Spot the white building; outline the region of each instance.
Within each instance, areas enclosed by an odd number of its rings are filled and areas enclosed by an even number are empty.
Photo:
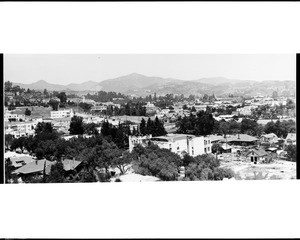
[[[37,124],[36,122],[15,122],[11,123],[5,124],[5,134],[10,134],[17,138],[24,136],[27,136],[34,135],[35,131],[36,130],[34,130]]]
[[[25,121],[25,114],[14,114],[8,111],[6,113],[5,111],[4,117],[4,121],[7,122],[11,120],[16,121]]]
[[[52,111],[50,112],[51,116],[51,118],[63,118],[68,117],[72,118],[74,115],[73,109],[62,109],[64,110]]]
[[[134,146],[138,144],[145,146],[149,141],[157,145],[161,148],[168,149],[172,152],[176,153],[182,157],[186,153],[194,157],[198,155],[207,154],[211,153],[212,149],[212,145],[209,138],[204,136],[198,136],[183,134],[168,134],[164,136],[151,137],[151,135],[142,137],[138,137],[130,136],[129,139],[129,151],[131,152]]]

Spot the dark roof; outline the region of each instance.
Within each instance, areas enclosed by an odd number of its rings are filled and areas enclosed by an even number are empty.
[[[260,149],[252,149],[248,152],[247,156],[248,155],[253,152],[254,154],[260,157],[262,157],[268,155],[268,154],[264,149],[258,148]]]

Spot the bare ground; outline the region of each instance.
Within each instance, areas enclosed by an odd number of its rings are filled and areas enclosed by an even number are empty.
[[[274,179],[296,179],[296,163],[288,161],[276,159],[271,163],[261,163],[255,164],[244,158],[240,158],[238,161],[238,158],[232,155],[228,154],[227,156],[223,154],[223,158],[219,160],[221,164],[220,167],[224,168],[228,168],[234,171],[235,175],[235,179],[240,180],[247,180],[256,179],[260,180],[267,179],[265,180]]]

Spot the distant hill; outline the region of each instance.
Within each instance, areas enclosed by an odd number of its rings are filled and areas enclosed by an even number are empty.
[[[274,80],[270,81],[260,81],[246,80],[230,79],[222,77],[204,78],[189,81],[169,78],[151,77],[135,73],[133,73],[128,75],[106,80],[100,82],[92,81],[88,81],[78,84],[73,83],[66,85],[52,84],[42,80],[36,82],[31,84],[27,84],[13,83],[13,85],[18,85],[23,88],[27,89],[27,88],[39,90],[46,89],[50,91],[61,91],[72,92],[76,91],[81,92],[93,91],[93,92],[102,90],[105,91],[112,91],[130,95],[143,96],[155,93],[159,95],[164,95],[169,93],[178,94],[183,94],[187,96],[191,94],[198,95],[211,94],[213,93],[217,96],[225,96],[229,94],[234,94],[242,96],[265,95],[271,95],[275,91],[282,95],[294,94],[295,90],[295,81],[278,81]]]
[[[103,88],[103,90],[108,91],[122,92],[126,92],[132,90],[137,90],[144,89],[152,85],[156,85],[158,86],[162,84],[180,82],[182,81],[180,80],[168,78],[152,77],[150,77],[135,73],[132,74],[120,77],[113,79],[106,80],[99,83]]]

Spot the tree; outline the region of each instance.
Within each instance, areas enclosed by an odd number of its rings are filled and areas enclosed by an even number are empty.
[[[11,143],[11,150],[15,150],[19,148],[20,148],[20,149],[22,152],[22,154],[24,150],[27,143],[25,142],[27,142],[27,138],[25,137],[22,137],[18,138],[14,138]]]
[[[241,133],[243,133],[253,135],[257,135],[257,129],[258,125],[256,120],[252,120],[250,119],[244,118],[241,123]]]
[[[35,154],[38,160],[45,158],[44,157],[44,153],[43,149],[39,148],[38,147],[35,151]]]
[[[5,92],[10,92],[12,89],[12,82],[8,81],[6,81],[5,84]]]
[[[164,127],[163,122],[159,120],[157,116],[156,117],[154,121],[154,125],[153,123],[155,131],[153,134],[153,136],[159,136],[166,135],[167,133]]]
[[[51,166],[50,175],[49,173],[48,181],[51,183],[61,183],[65,182],[64,173],[64,167],[62,162],[60,160],[52,165]]]
[[[39,122],[36,127],[35,130],[35,141],[36,139],[39,143],[40,142],[48,140],[53,140],[58,139],[59,135],[58,133],[53,127],[52,123],[46,122]]]
[[[109,136],[111,134],[111,130],[110,125],[108,121],[103,121],[101,129],[101,132],[103,136]]]
[[[97,128],[97,124],[93,123],[89,123],[87,124],[83,124],[84,132],[86,134],[91,135],[95,134],[95,135],[100,133],[98,132]]]
[[[130,164],[132,160],[131,154],[127,152],[124,152],[122,155],[119,153],[121,156],[117,156],[113,158],[111,163],[113,167],[117,167],[120,171],[122,175],[126,173],[129,169]]]
[[[140,125],[140,132],[142,135],[146,135],[147,134],[146,129],[146,122],[144,118],[142,118]]]
[[[89,112],[91,108],[93,105],[91,104],[81,102],[80,104],[79,102],[79,107],[81,107],[85,112]]]
[[[13,174],[12,173],[14,170],[15,169],[14,166],[13,166],[11,161],[10,158],[7,158],[5,161],[5,183],[10,183],[10,181],[13,177]]]
[[[221,144],[219,143],[214,143],[212,146],[212,153],[221,153],[222,149]]]
[[[31,111],[27,108],[26,107],[25,114],[26,116],[30,116],[31,115]]]
[[[65,92],[61,92],[56,96],[59,98],[61,103],[66,103],[67,101],[67,97]]]
[[[51,100],[47,103],[52,107],[53,111],[57,111],[58,110],[59,102],[55,100],[51,99],[49,99]]]
[[[70,123],[70,127],[69,130],[70,134],[75,134],[73,135],[79,134],[80,134],[80,135],[84,133],[83,122],[83,118],[79,116],[75,116],[77,115],[73,116]]]
[[[288,145],[285,149],[287,152],[287,157],[289,161],[291,161],[296,162],[297,152],[297,150],[296,145]]]
[[[272,96],[272,98],[276,98],[274,99],[278,98],[278,92],[277,91],[273,91]]]
[[[5,134],[5,144],[6,150],[7,148],[8,150],[11,145],[14,139],[14,136],[10,134]]]

